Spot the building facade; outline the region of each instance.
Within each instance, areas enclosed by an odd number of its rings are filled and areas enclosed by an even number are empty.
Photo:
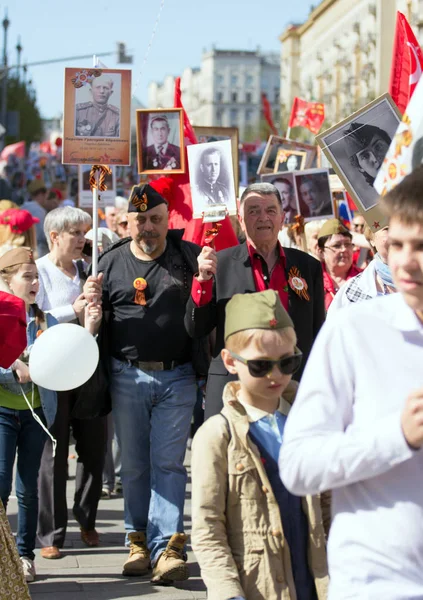
[[[323,0],[310,14],[306,22],[302,24],[289,26],[280,37],[282,43],[281,58],[281,106],[283,122],[288,118],[294,97],[298,96],[308,100],[325,102],[327,125],[332,125],[388,90],[397,9],[406,14],[421,44],[423,33],[423,0]]]
[[[181,77],[181,89],[184,106],[193,125],[224,127],[238,127],[241,140],[256,139],[259,133],[262,112],[261,105],[261,93],[265,92],[272,107],[275,123],[279,122],[280,108],[280,60],[278,54],[266,54],[259,51],[220,50],[214,49],[203,53],[200,68],[186,68]],[[169,76],[161,83],[154,82],[149,85],[149,107],[153,108],[173,106],[174,78]]]

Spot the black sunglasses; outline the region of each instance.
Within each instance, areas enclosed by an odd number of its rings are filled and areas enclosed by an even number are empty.
[[[242,363],[246,365],[251,376],[256,378],[263,377],[272,371],[275,365],[278,367],[282,374],[287,375],[292,375],[300,368],[303,354],[299,351],[294,354],[277,360],[263,359],[256,359],[248,360],[230,351],[231,356]]]

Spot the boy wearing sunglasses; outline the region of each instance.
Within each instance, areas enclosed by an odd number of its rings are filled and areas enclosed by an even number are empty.
[[[240,379],[226,384],[223,397],[224,406],[220,414],[212,417],[198,430],[193,442],[192,467],[192,516],[193,520],[192,543],[208,592],[208,600],[257,599],[275,600],[280,599],[319,600],[326,598],[327,578],[325,539],[320,503],[317,498],[302,498],[291,495],[279,480],[277,463],[289,406],[297,384],[291,381],[293,373],[300,367],[302,355],[296,346],[296,336],[292,321],[274,290],[259,293],[234,295],[226,306],[225,341],[222,358],[227,370]]]

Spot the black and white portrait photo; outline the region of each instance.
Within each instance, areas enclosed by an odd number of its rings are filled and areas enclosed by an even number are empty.
[[[314,219],[330,218],[334,217],[334,211],[329,179],[329,173],[327,169],[310,169],[310,170],[294,173],[294,180],[298,199],[299,211],[306,221]]]
[[[294,182],[294,177],[293,173],[288,172],[283,174],[263,175],[261,177],[261,181],[271,183],[277,188],[281,197],[282,204],[282,208],[285,214],[284,224],[290,224],[295,222],[295,217],[300,214],[296,189]]]
[[[261,175],[271,173],[308,169],[312,167],[317,155],[317,147],[312,145],[303,143],[273,135],[272,134],[269,138],[258,168],[257,173]]]
[[[226,207],[230,214],[236,214],[236,199],[234,186],[233,165],[230,139],[224,141],[190,145],[187,149],[194,216],[199,216],[208,209],[215,207]]]
[[[303,151],[299,151],[280,149],[277,154],[275,163],[274,172],[291,172],[299,170],[304,170],[307,158],[307,152]]]
[[[88,82],[84,85],[75,89],[75,136],[90,137],[97,137],[120,138],[121,94],[121,75],[117,73],[113,73],[103,72],[99,77],[90,77]]]
[[[138,151],[139,173],[153,173],[157,174],[169,172],[182,174],[185,170],[184,165],[182,109],[146,110],[140,108],[137,112],[137,129]]]
[[[345,120],[315,138],[331,162],[333,167],[358,206],[364,211],[371,210],[378,202],[379,196],[373,186],[374,182],[383,162],[400,121],[398,112],[389,95],[387,94],[368,105]]]

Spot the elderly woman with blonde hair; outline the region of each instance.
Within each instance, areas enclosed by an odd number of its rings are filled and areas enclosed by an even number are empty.
[[[305,224],[304,230],[306,241],[306,243],[309,255],[321,261],[321,255],[318,250],[318,233],[327,220],[325,218],[320,220],[314,220],[309,222]]]
[[[41,554],[46,559],[60,558],[65,539],[68,515],[66,499],[67,465],[70,426],[76,441],[76,449],[78,456],[73,514],[80,526],[82,541],[89,546],[98,546],[98,536],[95,526],[96,515],[102,487],[102,473],[104,460],[106,432],[104,419],[99,417],[79,420],[76,408],[79,397],[79,389],[58,392],[58,408],[55,421],[50,431],[57,440],[56,457],[52,456],[51,440],[46,442],[42,459],[39,479],[40,503],[38,526],[38,537],[42,547]],[[61,323],[73,322],[82,324],[86,303],[83,293],[83,285],[85,278],[81,256],[86,241],[85,236],[91,225],[91,217],[79,208],[65,206],[53,210],[46,215],[44,229],[50,252],[36,261],[40,279],[40,290],[36,300],[41,310],[47,310]]]

